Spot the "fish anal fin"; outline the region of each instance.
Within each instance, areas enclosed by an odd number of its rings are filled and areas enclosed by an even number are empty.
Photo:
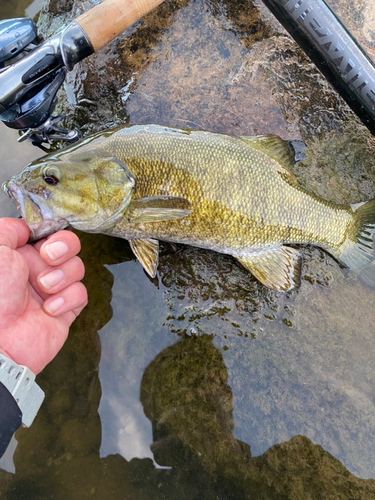
[[[128,241],[133,252],[147,273],[151,278],[155,278],[159,260],[159,244],[158,240],[150,239],[133,239]]]
[[[275,135],[261,135],[259,136],[240,136],[239,138],[253,148],[273,158],[287,169],[289,169],[295,162],[295,151],[292,145],[289,141],[286,141]]]
[[[158,196],[154,197],[144,198],[132,201],[131,202],[125,215],[131,224],[135,224],[153,222],[157,222],[180,219],[189,215],[191,211],[192,207],[191,203],[185,198],[172,196]]]
[[[294,288],[298,288],[301,283],[301,263],[302,259],[299,251],[293,248],[285,246],[282,246],[275,249],[246,257],[237,258],[238,261],[247,269],[263,284],[269,288],[280,291],[288,291]]]

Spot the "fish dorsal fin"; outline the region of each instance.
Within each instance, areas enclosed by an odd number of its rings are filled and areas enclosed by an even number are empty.
[[[288,142],[275,135],[262,135],[258,136],[240,136],[239,138],[253,148],[273,158],[287,169],[289,169],[295,162],[295,151],[292,145]]]
[[[351,204],[350,206],[354,212],[359,208],[365,204],[367,202],[359,202],[361,203]]]
[[[301,275],[301,263],[302,259],[299,251],[293,248],[285,246],[281,247],[244,258],[238,258],[238,261],[247,269],[263,284],[269,288],[280,291],[287,291],[300,286],[301,282],[300,273]]]
[[[158,240],[150,239],[133,239],[128,241],[133,252],[147,273],[151,278],[155,278],[159,260],[159,244]]]
[[[191,203],[186,199],[181,197],[167,196],[159,196],[157,197],[152,197],[135,200],[131,202],[125,215],[128,219],[130,223],[135,224],[153,222],[159,222],[184,218],[190,214],[192,207]]]

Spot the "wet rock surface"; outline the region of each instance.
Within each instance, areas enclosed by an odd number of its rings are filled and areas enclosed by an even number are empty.
[[[284,295],[266,289],[231,257],[189,247],[180,247],[175,251],[163,244],[157,280],[149,280],[133,257],[126,241],[81,234],[90,304],[73,327],[67,346],[39,378],[48,398],[31,430],[19,432],[16,481],[8,487],[8,498],[40,498],[53,492],[53,498],[125,498],[190,498],[206,498],[375,499],[375,466],[374,331],[373,292],[318,248],[303,248],[302,289]],[[271,133],[306,143],[305,158],[292,168],[301,185],[326,199],[338,203],[355,203],[375,197],[374,139],[262,4],[245,1],[173,0],[162,5],[109,45],[70,72],[59,103],[59,111],[70,114],[66,125],[79,127],[85,135],[122,123],[153,123],[239,135]],[[335,0],[330,3],[371,54],[374,49],[370,0],[354,2]],[[96,2],[48,0],[39,16],[39,25],[45,37]],[[39,457],[30,466],[30,450]],[[151,459],[172,470],[157,469]]]

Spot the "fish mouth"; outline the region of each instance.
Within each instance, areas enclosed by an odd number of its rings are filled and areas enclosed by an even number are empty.
[[[64,219],[58,220],[55,219],[51,210],[41,204],[35,195],[29,192],[25,192],[18,184],[11,180],[4,183],[2,187],[5,192],[10,198],[29,227],[30,231],[30,236],[29,241],[35,241],[48,236],[53,233],[68,226],[69,222]]]
[[[7,181],[2,184],[2,188],[11,200],[23,217],[24,219],[24,209],[23,198],[21,192],[21,191],[15,183],[11,181]]]

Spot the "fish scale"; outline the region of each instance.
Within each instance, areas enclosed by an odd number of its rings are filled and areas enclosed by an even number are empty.
[[[300,285],[301,253],[289,245],[311,244],[323,248],[349,268],[360,270],[375,283],[375,266],[369,266],[374,257],[375,200],[353,206],[336,205],[321,199],[300,186],[289,169],[294,160],[294,152],[290,144],[276,136],[234,137],[202,131],[181,130],[155,125],[133,125],[99,133],[72,146],[32,163],[5,185],[5,189],[19,207],[35,238],[44,236],[53,230],[68,224],[83,231],[103,233],[128,239],[135,254],[150,275],[155,276],[158,263],[158,240],[188,244],[232,255],[258,279],[269,288],[285,291]],[[49,176],[48,186],[44,180]]]
[[[351,210],[318,199],[298,186],[291,186],[277,174],[277,161],[250,147],[240,139],[198,131],[177,133],[151,126],[122,130],[113,135],[107,143],[108,150],[126,163],[138,181],[134,199],[162,195],[186,197],[193,205],[192,213],[186,219],[155,223],[147,231],[150,237],[219,250],[253,248],[281,243],[295,244],[318,243],[330,252],[339,247],[352,220]],[[125,219],[113,230],[117,233],[129,229]],[[230,220],[224,235],[222,223]],[[192,161],[192,148],[196,151]]]

